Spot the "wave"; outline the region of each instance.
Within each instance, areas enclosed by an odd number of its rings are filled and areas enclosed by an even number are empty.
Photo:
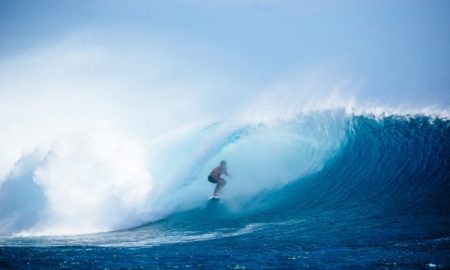
[[[448,239],[450,224],[448,212],[450,208],[450,200],[447,195],[450,191],[450,120],[422,115],[410,116],[391,115],[384,117],[361,115],[352,115],[345,118],[343,138],[339,140],[339,146],[329,151],[319,170],[312,170],[278,186],[262,190],[251,196],[231,197],[235,194],[228,194],[223,204],[215,205],[207,204],[193,210],[176,213],[161,221],[163,227],[207,231],[230,226],[234,227],[260,223],[268,224],[273,223],[279,228],[280,223],[294,224],[288,231],[292,233],[299,230],[308,231],[308,235],[320,234],[333,228],[343,228],[349,235],[359,235],[359,239],[372,236],[385,238],[392,234],[392,239],[400,236],[409,241],[420,239]],[[276,233],[276,229],[272,228],[269,233]],[[154,222],[147,225],[153,227]]]
[[[449,121],[437,118],[431,118],[427,116],[390,116],[379,119],[365,116],[353,116],[346,134],[347,139],[339,155],[327,161],[326,168],[291,187],[287,187],[288,191],[283,192],[282,197],[289,193],[297,199],[290,198],[284,200],[283,208],[302,209],[342,210],[353,209],[341,218],[349,218],[353,216],[369,215],[373,216],[384,214],[390,217],[415,216],[425,213],[431,213],[444,217],[448,216],[450,201],[446,195],[450,190],[450,173],[449,169],[450,135]]]
[[[287,119],[272,119],[268,121],[251,121],[236,119],[178,131],[166,134],[148,144],[126,139],[106,130],[61,138],[48,149],[39,149],[18,161],[0,188],[0,215],[2,234],[36,235],[75,234],[119,230],[161,220],[166,225],[180,222],[196,228],[200,215],[216,218],[221,222],[238,221],[246,224],[274,222],[309,218],[327,213],[338,217],[340,221],[370,218],[379,223],[405,222],[419,215],[426,216],[429,223],[446,228],[449,223],[448,212],[450,201],[446,196],[449,192],[450,123],[445,117],[420,115],[399,116],[391,115],[374,116],[362,113],[356,114],[336,109],[298,114]],[[233,178],[229,180],[223,195],[224,202],[218,215],[204,208],[206,199],[214,187],[206,181],[207,173],[222,159],[227,159]]]

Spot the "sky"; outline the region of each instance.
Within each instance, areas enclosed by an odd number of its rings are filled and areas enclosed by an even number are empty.
[[[38,143],[50,141],[61,134],[76,132],[100,125],[113,126],[129,137],[151,137],[202,120],[217,121],[240,113],[249,107],[264,111],[278,107],[303,106],[313,107],[344,100],[363,107],[367,104],[386,107],[431,108],[448,109],[450,102],[450,2],[445,0],[420,1],[408,0],[371,1],[217,0],[210,1],[200,0],[131,1],[75,0],[10,1],[0,0],[0,139],[4,144],[4,153],[0,159],[0,177],[23,152],[31,151]],[[312,97],[315,102],[304,102]]]
[[[174,76],[190,76],[189,71],[201,76],[210,73],[238,85],[258,89],[289,74],[294,74],[316,68],[325,69],[333,76],[342,76],[362,83],[360,98],[395,105],[402,103],[414,104],[418,102],[448,106],[450,101],[448,97],[450,82],[450,3],[446,1],[332,1],[258,1],[254,0],[232,1],[184,1],[180,0],[162,1],[84,1],[80,0],[58,1],[53,0],[35,1],[0,1],[0,60],[4,61],[30,51],[49,47],[78,35],[83,35],[82,45],[109,44],[120,46],[120,50],[129,51],[137,50],[144,51],[148,45],[164,49],[162,61],[166,61],[165,57],[174,56],[180,60],[174,65],[184,68],[168,71]],[[233,95],[233,88],[228,90]]]

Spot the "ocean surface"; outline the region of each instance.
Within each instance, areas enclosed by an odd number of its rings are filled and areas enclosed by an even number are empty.
[[[29,153],[17,162],[0,187],[0,269],[44,269],[65,268],[88,269],[256,269],[267,268],[282,269],[301,268],[324,269],[450,269],[450,122],[445,116],[347,113],[338,109],[279,119],[212,123],[174,136],[164,136],[153,144],[161,146],[146,163],[142,182],[121,183],[119,179],[98,183],[94,179],[112,179],[119,174],[107,163],[84,166],[85,151],[79,154],[80,148],[92,149],[92,140],[70,138],[44,151]],[[233,178],[229,179],[220,201],[208,201],[214,186],[206,181],[208,173],[222,159],[226,159]],[[117,164],[122,164],[128,160],[119,158]],[[146,185],[148,179],[154,179],[150,186]]]

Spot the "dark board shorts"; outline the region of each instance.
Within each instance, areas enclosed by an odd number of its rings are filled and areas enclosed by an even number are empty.
[[[209,182],[217,184],[219,182],[211,176],[208,176],[208,180]]]

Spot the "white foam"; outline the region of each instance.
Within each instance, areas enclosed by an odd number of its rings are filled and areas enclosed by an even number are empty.
[[[52,147],[45,159],[44,164],[36,169],[34,175],[34,181],[42,190],[45,195],[47,207],[41,220],[32,228],[22,234],[44,235],[49,234],[54,235],[88,233],[111,230],[132,225],[141,220],[139,216],[152,189],[152,181],[146,167],[146,160],[142,145],[137,141],[126,140],[106,129],[99,129],[85,134],[60,138]]]

